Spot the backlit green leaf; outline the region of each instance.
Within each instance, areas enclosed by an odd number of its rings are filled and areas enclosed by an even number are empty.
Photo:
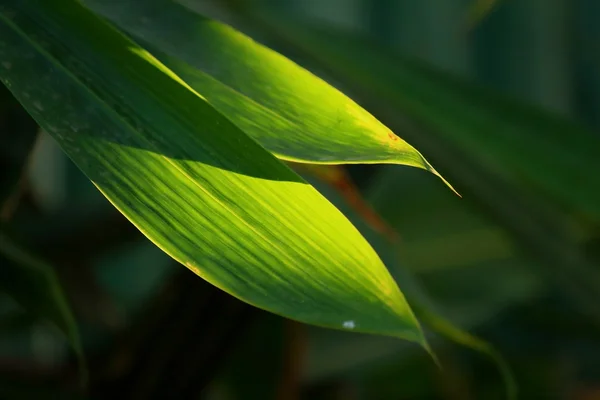
[[[556,203],[575,213],[586,214],[600,221],[600,181],[596,176],[596,171],[600,170],[600,139],[582,126],[559,116],[548,113],[456,78],[428,65],[401,57],[377,46],[366,38],[349,33],[330,29],[294,25],[285,16],[258,17],[288,43],[292,44],[317,60],[319,64],[333,71],[340,80],[351,81],[368,92],[370,97],[391,108],[401,117],[429,132],[434,141],[438,137],[455,145],[471,157],[476,164],[527,190],[535,190],[540,194],[554,199]]]
[[[0,10],[0,78],[44,129],[48,131],[105,196],[151,240],[164,251],[212,284],[253,305],[300,321],[334,328],[384,334],[404,338],[425,344],[419,326],[399,289],[374,251],[344,216],[314,189],[215,110],[203,96],[195,92],[149,53],[132,42],[74,1],[66,0],[3,1]]]
[[[86,4],[109,19],[141,43],[189,85],[204,96],[207,101],[245,132],[278,157],[290,161],[328,164],[351,163],[385,163],[409,165],[437,173],[418,151],[396,135],[348,97],[322,80],[291,61],[226,25],[203,17],[172,1],[166,0],[84,0]]]

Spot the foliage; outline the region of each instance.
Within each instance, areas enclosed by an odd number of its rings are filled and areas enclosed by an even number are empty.
[[[335,15],[347,22],[318,22],[302,13],[325,6],[299,2],[158,0],[7,0],[0,3],[0,80],[8,90],[0,98],[0,165],[4,169],[0,186],[0,290],[9,296],[0,298],[0,398],[53,397],[202,398],[516,398],[546,393],[556,398],[589,398],[600,380],[592,373],[598,353],[598,255],[596,251],[600,197],[594,111],[600,104],[600,85],[595,90],[597,58],[573,56],[573,70],[581,70],[588,93],[569,117],[555,111],[565,101],[556,76],[539,82],[540,98],[519,99],[519,86],[507,95],[507,82],[468,72],[457,55],[473,40],[496,40],[493,29],[504,18],[540,9],[535,0],[520,3],[483,1],[473,3],[426,1],[418,4],[373,0],[360,9],[338,6]],[[538,31],[534,49],[567,34],[552,32],[567,4],[527,14]],[[410,24],[396,24],[405,15],[421,16],[424,31],[449,46],[425,41]],[[526,61],[546,71],[549,57]],[[576,372],[557,370],[566,356]],[[600,33],[582,23],[582,37]],[[484,63],[495,58],[486,51],[475,52]],[[538,342],[539,335],[553,335],[553,344]],[[581,0],[572,12],[594,6]]]

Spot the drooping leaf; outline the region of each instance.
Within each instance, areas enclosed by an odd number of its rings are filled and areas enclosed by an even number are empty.
[[[464,81],[420,62],[402,57],[385,48],[381,48],[365,37],[338,30],[293,24],[288,16],[268,16],[260,15],[255,18],[271,29],[273,34],[306,53],[344,82],[352,81],[356,86],[369,91],[368,96],[394,110],[398,116],[431,132],[435,132],[435,136],[447,141],[466,153],[479,165],[524,188],[555,199],[558,205],[600,221],[600,182],[595,175],[600,168],[600,159],[597,155],[600,139],[579,124]],[[378,107],[370,102],[371,107]]]
[[[402,294],[374,251],[344,216],[314,189],[215,110],[208,102],[152,56],[74,1],[66,0],[4,1],[0,10],[0,78],[44,129],[54,137],[69,156],[115,206],[154,243],[175,259],[214,285],[253,305],[300,321],[328,327],[392,335],[425,344],[420,328]]]
[[[74,350],[79,360],[82,382],[86,381],[87,375],[82,347],[76,322],[67,302],[57,277],[52,267],[37,258],[17,243],[4,232],[0,231],[0,291],[7,293],[28,312],[38,317],[48,320],[61,330]]]
[[[195,13],[170,0],[83,0],[87,5],[110,20],[145,46],[149,51],[193,88],[205,97],[207,101],[245,132],[278,157],[287,161],[329,164],[352,163],[379,163],[402,164],[420,168],[438,174],[419,152],[392,132],[365,110],[338,90],[286,58],[228,26]]]

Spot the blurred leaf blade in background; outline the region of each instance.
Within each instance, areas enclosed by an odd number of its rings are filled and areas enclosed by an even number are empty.
[[[485,341],[461,329],[428,307],[421,304],[415,308],[420,318],[428,327],[441,336],[458,344],[482,354],[489,358],[496,366],[504,382],[506,393],[506,398],[510,400],[517,399],[518,390],[518,386],[513,372],[503,356],[492,346]]]
[[[87,380],[87,370],[80,337],[77,325],[66,299],[59,281],[52,267],[33,256],[27,250],[20,246],[7,234],[0,230],[0,291],[8,294],[28,312],[36,316],[47,320],[56,326],[65,336],[77,356],[82,383],[85,384]]]
[[[407,165],[427,170],[439,176],[437,172],[420,153],[348,97],[327,83],[295,63],[228,26],[200,15],[175,2],[167,0],[129,0],[114,2],[103,0],[85,0],[84,3],[132,36],[194,89],[205,96],[209,103],[222,113],[241,129],[278,157],[285,160],[297,162],[331,164],[354,163],[386,163]]]
[[[315,190],[221,115],[161,63],[72,0],[36,1],[5,1],[0,12],[3,61],[0,78],[37,121],[54,137],[69,156],[111,202],[160,248],[209,282],[255,306],[304,322],[333,328],[383,334],[404,338],[426,346],[420,327],[402,294],[374,251],[344,216]]]

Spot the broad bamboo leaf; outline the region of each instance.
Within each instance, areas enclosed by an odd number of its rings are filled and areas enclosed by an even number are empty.
[[[304,322],[334,328],[392,335],[425,344],[420,328],[402,294],[374,251],[343,215],[314,189],[214,109],[208,102],[146,51],[127,39],[75,1],[65,0],[3,1],[0,11],[0,78],[45,130],[53,136],[71,158],[109,200],[151,240],[172,257],[214,285],[255,306]]]
[[[19,245],[5,233],[0,230],[0,291],[7,293],[28,312],[37,317],[44,318],[59,328],[68,340],[79,360],[81,376],[83,383],[87,379],[87,375],[82,347],[76,322],[73,316],[54,270],[48,265],[30,254],[30,252]]]
[[[595,175],[600,168],[600,158],[597,153],[600,148],[600,139],[580,125],[559,116],[548,113],[446,74],[428,65],[401,57],[379,47],[365,38],[346,32],[298,25],[290,22],[289,17],[279,16],[257,16],[263,24],[269,26],[277,36],[299,48],[344,81],[352,80],[359,87],[368,88],[369,94],[379,102],[393,108],[405,118],[453,144],[470,156],[479,165],[528,190],[532,189],[543,195],[553,198],[556,203],[576,214],[584,214],[600,222],[600,182]]]
[[[110,20],[145,46],[149,51],[193,88],[205,97],[207,101],[245,132],[278,157],[289,161],[328,164],[351,163],[381,163],[402,164],[424,169],[439,175],[417,150],[393,133],[370,114],[338,90],[286,58],[228,26],[201,16],[170,0],[83,0],[87,5]]]

